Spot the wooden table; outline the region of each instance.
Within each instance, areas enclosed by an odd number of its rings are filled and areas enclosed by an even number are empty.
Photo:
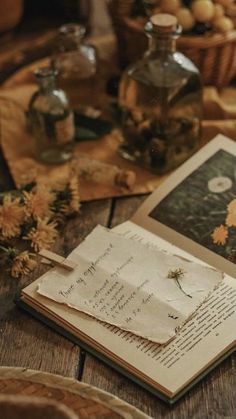
[[[236,371],[236,354],[232,355],[211,373],[174,406],[170,407],[91,355],[85,352],[65,338],[61,336],[16,307],[14,303],[14,298],[21,288],[42,274],[45,268],[39,266],[37,270],[30,276],[19,281],[13,279],[3,270],[0,274],[0,366],[17,366],[59,374],[89,383],[111,393],[132,404],[152,417],[170,419],[201,419],[210,418],[218,419],[222,418],[233,419],[236,415],[236,385],[235,381]],[[78,245],[97,224],[112,227],[130,218],[146,197],[142,196],[125,198],[105,199],[83,204],[79,215],[67,223],[54,247],[54,251],[66,256],[74,247]],[[12,189],[14,186],[3,157],[0,152],[0,189]],[[14,64],[11,50],[11,56],[1,60],[1,66],[7,76],[14,69],[9,67],[9,62]]]
[[[91,355],[83,351],[77,346],[20,310],[15,306],[13,300],[20,288],[40,275],[45,268],[39,267],[31,276],[20,281],[12,279],[3,270],[0,274],[0,365],[9,366],[19,366],[63,375],[76,378],[113,394],[134,405],[152,417],[156,418],[177,419],[184,418],[188,419],[219,418],[234,419],[236,412],[235,384],[236,368],[236,355],[232,355],[210,374],[187,395],[174,406],[170,407]],[[68,222],[54,247],[58,253],[66,255],[85,238],[88,233],[99,223],[105,226],[112,227],[130,218],[133,213],[145,198],[144,196],[113,199],[106,199],[83,204],[80,215]],[[0,156],[0,185],[4,185],[4,189],[12,188],[12,181],[2,156]]]

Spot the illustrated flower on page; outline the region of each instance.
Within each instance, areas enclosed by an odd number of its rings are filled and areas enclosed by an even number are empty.
[[[213,243],[219,245],[225,245],[226,241],[228,237],[228,231],[227,227],[225,227],[222,223],[220,226],[216,227],[211,235],[212,239],[213,239]]]
[[[35,251],[39,251],[44,248],[44,249],[48,249],[54,242],[56,238],[58,235],[58,233],[56,229],[57,225],[57,223],[53,221],[49,221],[49,217],[42,219],[38,218],[37,220],[37,224],[36,226],[31,228],[29,232],[24,238],[24,239],[32,241],[31,242],[31,246]]]
[[[227,214],[225,220],[225,224],[226,225],[222,224],[221,225],[216,227],[211,235],[214,244],[220,245],[222,246],[226,244],[227,240],[229,237],[230,232],[230,228],[235,228],[236,226],[236,200],[235,198],[231,200],[231,201],[227,206]],[[228,255],[228,259],[232,261],[235,260],[235,254],[233,258],[232,259],[232,255]]]
[[[213,193],[222,193],[228,190],[232,187],[233,183],[231,179],[229,177],[219,176],[217,177],[215,177],[209,180],[208,185],[208,189]]]
[[[40,218],[49,217],[52,213],[50,207],[55,199],[55,193],[49,190],[44,186],[41,186],[36,189],[29,192],[27,191],[23,191],[25,208],[26,215],[29,217],[31,216],[34,218]]]
[[[20,228],[24,221],[25,215],[23,206],[20,203],[20,198],[13,198],[9,193],[3,197],[3,202],[0,206],[0,223],[1,235],[5,238],[11,238],[16,236],[20,234]]]
[[[225,222],[228,227],[236,227],[236,199],[234,199],[228,204],[227,209],[228,214],[227,216]]]

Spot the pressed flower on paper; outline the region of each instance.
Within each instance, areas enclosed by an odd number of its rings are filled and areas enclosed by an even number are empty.
[[[54,242],[58,235],[58,233],[56,229],[57,225],[57,223],[53,221],[50,221],[48,217],[44,219],[39,219],[38,217],[36,226],[31,228],[29,232],[24,238],[26,240],[30,240],[31,242],[31,246],[35,251],[39,251],[44,248],[44,249],[48,249]]]
[[[180,283],[180,279],[184,277],[185,273],[185,271],[181,268],[176,268],[178,269],[170,270],[168,272],[167,278],[172,279],[174,279],[178,287],[181,291],[181,292],[187,296],[187,297],[192,298],[192,296],[186,293],[182,287],[182,285]]]
[[[24,209],[20,202],[20,198],[13,198],[10,194],[6,194],[3,198],[2,206],[0,204],[0,228],[2,237],[7,238],[11,238],[19,235],[21,231],[20,227],[23,223],[25,218],[25,214]]]

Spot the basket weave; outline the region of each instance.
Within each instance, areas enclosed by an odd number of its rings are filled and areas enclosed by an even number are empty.
[[[177,49],[182,52],[193,61],[200,71],[205,85],[212,85],[221,88],[227,85],[236,74],[236,29],[225,34],[217,33],[211,35],[199,36],[181,36],[177,41]],[[146,19],[142,17],[132,18],[132,13],[134,0],[110,0],[108,7],[112,20],[118,43],[119,56],[121,68],[125,67],[130,63],[141,57],[148,45],[144,30]]]
[[[31,415],[30,419],[57,419],[75,419],[76,416],[80,419],[152,419],[134,407],[118,398],[97,388],[70,378],[66,378],[61,376],[37,371],[29,370],[24,368],[0,367],[0,400],[2,397],[2,407],[0,403],[0,419],[11,419],[2,414],[4,399],[11,408],[12,412],[17,397],[23,398],[23,406],[20,400],[21,408],[25,410],[24,414],[17,416],[25,419],[29,419],[29,411],[33,409],[35,404],[35,413]],[[43,414],[39,417],[36,413],[40,408],[44,407],[49,410],[53,406],[57,406],[61,414],[61,418],[57,410],[57,416],[50,415]],[[26,411],[26,404],[24,404],[24,397],[31,398],[32,404],[27,401],[27,414]],[[42,401],[40,402],[38,398],[46,399],[46,403],[42,407]],[[13,399],[7,401],[9,395],[13,395]],[[70,409],[70,416],[66,407]],[[63,411],[64,417],[62,415]]]
[[[58,401],[54,401],[46,398],[38,397],[15,395],[8,395],[0,394],[0,407],[1,417],[5,419],[17,419],[21,418],[28,419],[41,419],[45,418],[56,419],[79,419],[79,417],[70,409]]]

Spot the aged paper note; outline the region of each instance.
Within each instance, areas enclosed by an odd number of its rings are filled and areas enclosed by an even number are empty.
[[[213,289],[217,287],[223,277],[222,273],[213,269],[161,251],[147,248],[140,243],[131,241],[98,225],[82,244],[75,249],[70,256],[70,260],[74,260],[77,264],[77,268],[72,272],[67,273],[62,269],[55,269],[47,273],[38,287],[38,293],[53,300],[88,314],[98,319],[116,326],[157,343],[165,343],[175,336],[176,332],[196,310]],[[178,276],[170,275],[177,271],[182,273]]]

